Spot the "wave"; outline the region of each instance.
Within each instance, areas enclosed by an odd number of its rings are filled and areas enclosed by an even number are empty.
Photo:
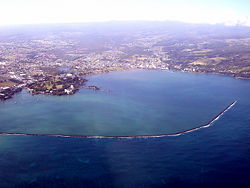
[[[104,138],[155,138],[173,136],[179,136],[186,133],[192,132],[198,130],[202,128],[206,128],[211,126],[214,122],[218,120],[229,110],[238,102],[236,101],[233,102],[225,108],[207,123],[203,125],[193,128],[182,131],[176,132],[177,133],[163,134],[145,135],[124,136],[95,136],[79,135],[75,135],[57,134],[48,134],[30,133],[16,133],[0,132],[0,135],[11,135],[20,136],[18,135],[25,136],[39,136],[54,137],[73,138],[95,138],[99,139]]]

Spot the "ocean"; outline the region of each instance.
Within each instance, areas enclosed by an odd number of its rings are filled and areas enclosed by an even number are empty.
[[[16,94],[14,98],[0,103],[0,132],[42,134],[57,134],[95,136],[130,136],[130,138],[67,138],[14,135],[0,135],[0,187],[202,187],[250,187],[250,81],[236,79],[220,75],[206,74],[198,74],[155,70],[135,70],[133,71],[121,71],[89,76],[87,85],[95,85],[101,88],[100,92],[83,88],[73,96],[60,96],[31,95],[26,91]],[[194,128],[207,123],[223,109],[234,101],[238,102],[210,126],[176,136],[141,138],[132,138],[137,135],[147,135],[170,134]]]

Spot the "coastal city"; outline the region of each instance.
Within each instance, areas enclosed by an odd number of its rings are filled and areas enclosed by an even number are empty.
[[[250,188],[250,0],[20,0],[0,0],[0,167],[0,188]]]
[[[6,36],[0,36],[0,100],[5,100],[11,98],[15,93],[20,91],[25,88],[32,94],[69,95],[73,94],[87,83],[86,76],[92,74],[105,73],[111,71],[115,71],[139,69],[148,69],[167,70],[200,73],[212,73],[221,74],[244,79],[250,78],[250,36],[243,28],[241,34],[241,38],[237,38],[234,32],[230,33],[220,33],[214,36],[212,30],[209,35],[202,35],[196,36],[191,27],[188,31],[177,34],[173,32],[159,30],[158,32],[151,28],[145,33],[138,29],[128,34],[126,31],[113,35],[106,33],[97,33],[93,36],[88,34],[80,29],[60,31],[37,33],[14,34]],[[88,88],[99,90],[97,86],[87,87]]]

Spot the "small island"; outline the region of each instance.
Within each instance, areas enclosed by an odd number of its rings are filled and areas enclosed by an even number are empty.
[[[96,86],[91,85],[93,86],[89,86],[86,88],[93,90],[99,90],[101,89]]]

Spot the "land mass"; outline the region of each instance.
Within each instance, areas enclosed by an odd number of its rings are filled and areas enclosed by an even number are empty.
[[[90,74],[96,74],[119,70],[142,69],[152,69],[171,70],[200,73],[213,73],[226,75],[238,78],[250,79],[250,27],[215,25],[188,24],[176,22],[106,22],[108,23],[67,24],[18,26],[4,27],[0,28],[0,100],[5,100],[11,98],[13,94],[20,91],[24,88],[28,89],[32,94],[70,95],[76,92],[87,83],[85,77]],[[99,90],[98,86],[88,86],[87,89]]]

